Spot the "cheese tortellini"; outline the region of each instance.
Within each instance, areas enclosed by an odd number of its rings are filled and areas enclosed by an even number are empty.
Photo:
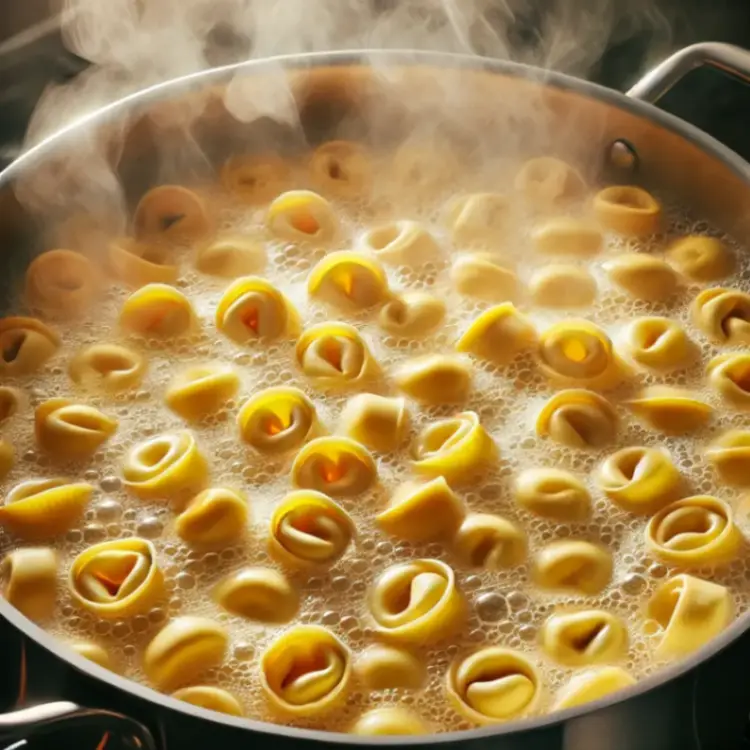
[[[717,281],[729,275],[734,270],[734,259],[723,242],[714,237],[698,236],[688,236],[679,239],[672,243],[667,250],[667,257],[680,273],[694,281],[701,282],[708,282]]]
[[[0,564],[0,579],[3,598],[28,618],[34,621],[46,620],[54,614],[57,596],[57,583],[58,561],[54,550],[47,548],[18,548],[7,554]]]
[[[624,654],[628,646],[628,635],[626,627],[618,617],[604,610],[591,610],[561,611],[550,616],[543,625],[540,636],[540,643],[544,651],[555,661],[566,666],[580,666],[618,661]]]
[[[78,351],[69,363],[68,372],[72,381],[81,386],[113,392],[118,392],[136,387],[141,383],[147,368],[146,359],[139,353],[125,346],[113,344],[96,344]]]
[[[564,216],[550,219],[533,230],[532,239],[535,249],[542,253],[550,255],[566,255],[582,257],[588,257],[596,254],[602,249],[604,242],[603,234],[597,225],[591,222]]]
[[[377,467],[370,453],[359,443],[349,438],[334,436],[326,436],[312,440],[303,447],[294,459],[291,470],[292,481],[299,488],[319,491],[335,497],[351,497],[365,492],[377,482]]]
[[[646,545],[655,556],[667,563],[689,568],[724,563],[732,559],[737,553],[742,537],[733,520],[733,513],[730,505],[724,501],[710,496],[693,496],[672,503],[651,518],[645,530]]]
[[[685,367],[695,356],[695,347],[679,323],[669,318],[653,316],[638,318],[628,325],[624,334],[624,350],[631,359],[641,366],[664,372],[668,372]]]
[[[203,708],[235,716],[242,716],[244,712],[241,705],[235,696],[223,689],[210,686],[191,686],[175,691],[172,697]]]
[[[9,386],[0,386],[0,424],[14,416],[27,405],[27,399],[24,393],[20,389]]]
[[[533,348],[537,342],[537,335],[533,324],[527,317],[518,311],[512,303],[502,303],[480,313],[458,340],[456,346],[457,351],[468,353],[497,365],[505,365],[522,351]]]
[[[719,343],[729,345],[745,345],[750,344],[750,294],[736,289],[718,288],[711,288],[702,291],[697,296],[693,304],[693,319],[697,327],[713,340]]]
[[[491,253],[482,253],[478,252],[461,255],[454,262],[451,268],[451,279],[457,292],[464,296],[472,297],[491,302],[516,301],[520,293],[520,284],[517,274]]]
[[[393,336],[408,337],[422,336],[431,333],[442,324],[446,313],[446,304],[437,297],[427,292],[415,291],[394,295],[384,304],[379,313],[378,324],[385,331]]]
[[[26,300],[31,308],[53,314],[63,318],[76,318],[88,311],[100,290],[100,281],[98,272],[90,260],[78,253],[68,250],[52,250],[41,254],[34,259],[26,271],[25,292]]]
[[[208,234],[213,226],[203,199],[197,193],[178,185],[162,185],[152,189],[143,196],[136,207],[133,219],[133,227],[136,238],[144,240],[164,240],[176,242],[182,242],[194,240]]]
[[[164,595],[163,576],[156,559],[156,551],[152,543],[144,539],[133,537],[131,538],[106,541],[87,548],[74,559],[70,569],[68,585],[74,601],[83,608],[102,618],[113,619],[123,619],[149,610]]]
[[[642,253],[624,253],[609,261],[604,266],[612,282],[621,288],[634,298],[651,302],[664,301],[674,294],[677,289],[678,279],[676,274],[669,264],[658,258]]]
[[[447,210],[447,218],[453,243],[458,247],[479,247],[495,251],[505,239],[509,222],[509,201],[504,195],[493,193],[477,193],[459,197],[450,203]]]
[[[517,476],[515,484],[515,497],[519,505],[537,515],[560,521],[581,521],[588,517],[591,511],[591,495],[585,485],[574,475],[562,469],[550,468],[534,468],[523,471]]]
[[[76,403],[66,398],[53,398],[42,403],[36,408],[34,422],[36,440],[39,446],[54,457],[63,458],[78,458],[90,456],[114,434],[118,427],[118,420],[104,414],[94,407]]]
[[[114,242],[110,243],[107,257],[109,268],[116,277],[132,287],[139,287],[149,283],[156,283],[173,284],[177,281],[179,270],[177,266],[171,263],[167,247],[157,243],[136,241],[131,238],[122,238]]]
[[[223,579],[214,591],[214,598],[221,607],[231,613],[258,622],[273,624],[283,624],[293,619],[299,610],[300,602],[299,594],[284,574],[270,568],[248,567],[240,570]]]
[[[260,660],[261,687],[272,710],[288,717],[300,717],[317,716],[336,707],[346,700],[352,680],[352,660],[350,651],[338,638],[325,628],[312,625],[294,627],[282,633],[263,653]]]
[[[57,333],[42,322],[34,318],[22,317],[0,317],[0,374],[10,377],[27,375],[37,371],[55,354],[60,345],[60,339]]]
[[[321,191],[344,199],[349,198],[356,199],[364,197],[370,187],[372,179],[372,164],[370,155],[365,147],[353,141],[336,140],[324,143],[317,148],[312,155],[309,164],[312,181]]]
[[[528,203],[535,207],[543,209],[550,209],[570,201],[582,198],[587,189],[586,183],[581,175],[575,168],[558,158],[546,156],[532,158],[526,161],[515,177],[515,186]]]
[[[695,431],[705,426],[713,415],[713,408],[690,391],[683,388],[667,386],[648,386],[625,403],[636,416],[647,426],[657,431],[670,435],[680,435]]]
[[[466,517],[453,538],[453,549],[464,563],[472,567],[490,570],[499,570],[512,567],[523,562],[527,553],[527,541],[525,533],[521,528],[507,519],[497,515],[482,513],[472,513]]]
[[[334,239],[338,231],[338,218],[328,201],[314,192],[305,190],[291,190],[280,195],[269,205],[266,218],[266,226],[272,234],[280,239],[295,243],[307,242],[326,243]]]
[[[340,420],[341,431],[358,442],[373,450],[384,452],[396,450],[403,442],[410,427],[410,415],[406,405],[405,399],[384,397],[369,393],[357,395],[349,399],[341,413]]]
[[[659,202],[649,193],[643,189],[635,186],[612,186],[603,189],[596,194],[593,205],[596,217],[605,229],[628,236],[644,236],[658,233],[661,227],[662,213],[662,208]]]
[[[536,667],[524,654],[498,646],[490,646],[478,650],[468,656],[455,660],[446,674],[446,687],[448,695],[458,712],[476,724],[492,724],[523,716],[533,710],[541,695],[541,679]]]
[[[744,410],[750,410],[750,353],[736,352],[722,354],[713,358],[707,365],[707,374],[710,385],[733,407]]]
[[[421,688],[427,677],[426,665],[413,654],[405,649],[394,646],[378,644],[371,646],[361,653],[354,665],[355,674],[367,689],[375,691],[398,688],[415,690]]]
[[[389,296],[388,281],[384,271],[377,262],[363,255],[346,251],[341,251],[328,254],[311,270],[307,284],[309,296],[344,310],[363,310],[382,303]]]
[[[289,164],[282,158],[274,154],[248,154],[234,156],[227,160],[221,170],[222,185],[233,195],[245,202],[251,204],[258,204],[271,200],[283,192],[288,185],[291,177],[291,170]]]
[[[275,509],[270,521],[269,550],[272,556],[280,562],[291,567],[301,568],[318,565],[331,565],[344,554],[355,536],[356,530],[353,521],[346,511],[321,492],[307,489],[290,492]]]
[[[710,444],[706,452],[706,456],[717,472],[722,482],[732,485],[741,486],[750,486],[750,430],[730,429],[722,434]]]
[[[124,302],[120,312],[120,325],[128,332],[143,337],[154,337],[162,339],[187,335],[196,325],[195,313],[189,300],[182,292],[168,285],[153,283],[144,286],[135,292]]]
[[[206,274],[223,278],[234,278],[261,273],[265,268],[267,260],[265,249],[260,240],[250,237],[231,236],[217,238],[197,250],[195,264],[199,271]]]
[[[584,704],[604,697],[612,693],[635,684],[635,680],[630,674],[620,667],[612,666],[603,666],[594,668],[575,674],[563,688],[557,694],[554,704],[554,710],[563,710]]]
[[[166,404],[174,412],[187,421],[196,421],[214,416],[232,399],[239,389],[240,383],[238,375],[230,365],[218,362],[188,367],[173,377],[168,386],[165,395]]]
[[[175,530],[178,536],[190,545],[223,545],[233,542],[243,535],[250,514],[247,499],[238,491],[228,488],[208,488],[194,497],[175,520]]]
[[[406,361],[395,373],[394,378],[397,387],[407,395],[418,401],[429,404],[459,403],[466,400],[471,389],[473,376],[470,366],[461,359],[447,355],[433,354]]]
[[[600,448],[613,441],[617,432],[618,420],[614,409],[610,402],[595,392],[583,389],[570,389],[559,392],[550,398],[539,412],[536,422],[536,431],[538,435],[549,438],[568,447],[583,449]]]
[[[404,267],[418,267],[437,260],[441,255],[441,250],[436,240],[429,231],[418,222],[402,220],[376,227],[366,232],[362,239],[362,247],[372,253],[379,260],[390,265]]]
[[[457,586],[453,570],[440,560],[420,559],[395,564],[380,574],[371,587],[368,597],[368,604],[376,632],[389,640],[422,645],[436,641],[455,633],[465,619],[466,611],[465,601]]]
[[[429,731],[426,725],[412,712],[404,708],[393,706],[395,707],[382,707],[373,709],[365,713],[358,719],[350,730],[351,734],[362,736],[408,735],[418,735],[425,734]]]
[[[595,595],[604,590],[610,582],[613,569],[613,563],[610,553],[601,546],[587,541],[570,539],[551,542],[536,553],[534,560],[534,580],[541,588],[564,591],[572,591],[580,594]]]
[[[572,265],[553,264],[542,267],[534,273],[529,282],[529,294],[533,302],[541,307],[560,308],[586,307],[592,304],[596,298],[597,288],[595,279],[588,270]]]

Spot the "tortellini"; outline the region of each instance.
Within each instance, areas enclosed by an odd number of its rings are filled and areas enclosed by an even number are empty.
[[[679,574],[663,582],[656,590],[648,602],[647,616],[659,626],[662,632],[657,651],[658,656],[681,656],[696,650],[716,636],[730,624],[734,614],[734,606],[730,592],[726,587],[685,574]]]
[[[118,392],[137,387],[142,381],[147,368],[146,359],[139,353],[125,346],[113,344],[97,344],[85,348],[76,353],[70,362],[68,372],[72,381],[79,385],[90,388],[99,388],[111,392]]]
[[[427,678],[427,672],[426,665],[413,654],[405,649],[394,646],[378,644],[369,647],[358,657],[354,665],[355,674],[367,689],[375,691],[398,688],[415,690],[421,688]]]
[[[270,568],[256,567],[248,567],[231,574],[220,582],[214,592],[214,599],[222,608],[235,615],[259,622],[273,624],[283,624],[293,619],[299,610],[300,602],[299,594],[284,574]]]
[[[4,376],[23,376],[37,371],[55,354],[60,345],[60,339],[56,332],[37,319],[25,317],[0,317],[0,373]]]
[[[624,334],[624,350],[631,359],[641,366],[664,372],[668,372],[685,367],[695,357],[695,346],[679,323],[669,318],[652,316],[639,318],[628,325]]]
[[[515,177],[515,187],[530,204],[536,207],[546,209],[552,208],[573,200],[583,197],[587,189],[586,184],[579,172],[566,162],[554,157],[536,157],[526,161]]]
[[[730,405],[743,410],[750,410],[750,353],[734,352],[719,355],[713,358],[707,365],[707,372],[709,383]]]
[[[534,273],[529,282],[529,295],[533,302],[539,306],[553,308],[563,308],[586,307],[593,303],[597,294],[597,287],[595,279],[588,270],[573,265],[551,264],[541,268]]]
[[[604,590],[610,582],[613,569],[613,562],[610,553],[599,545],[581,540],[566,539],[550,543],[537,552],[534,559],[533,576],[538,586],[545,589],[575,592],[586,595],[595,595]]]
[[[189,544],[202,545],[223,545],[233,542],[243,535],[250,514],[247,499],[238,491],[228,488],[219,487],[204,490],[194,497],[175,520],[175,530],[178,536]]]
[[[539,252],[551,255],[567,255],[583,257],[587,257],[597,254],[603,248],[604,242],[603,234],[597,225],[591,222],[564,216],[552,218],[533,230],[532,239],[535,247]]]
[[[108,651],[98,644],[87,641],[81,641],[70,644],[70,648],[77,654],[93,662],[102,667],[111,671],[118,671],[112,658]]]
[[[482,247],[494,251],[503,242],[508,228],[509,218],[509,201],[504,195],[493,193],[478,193],[459,197],[448,206],[448,221],[453,243],[459,247]]]
[[[517,310],[513,304],[508,302],[494,306],[480,313],[456,342],[456,351],[468,353],[497,365],[505,365],[522,351],[533,348],[537,342],[537,335],[533,323],[524,315]]]
[[[68,250],[52,250],[41,254],[34,259],[26,271],[25,290],[26,301],[31,308],[51,313],[64,318],[76,318],[87,312],[101,289],[99,274],[91,261],[81,254]]]
[[[189,300],[182,292],[168,285],[152,283],[142,287],[131,295],[124,303],[120,312],[119,322],[123,329],[130,333],[145,337],[156,337],[162,339],[187,335],[196,325],[195,313]]]
[[[116,432],[119,421],[104,414],[98,409],[62,398],[53,398],[42,403],[36,408],[34,423],[36,440],[40,447],[55,457],[62,458],[79,458],[91,455]]]
[[[600,467],[597,473],[597,484],[610,500],[626,510],[638,513],[652,513],[678,497],[682,484],[682,478],[666,449],[631,446],[620,450],[608,457]]]
[[[461,403],[468,397],[472,384],[472,370],[466,362],[459,358],[438,354],[433,354],[410,360],[404,363],[394,374],[395,383],[400,390],[415,400],[429,404]]]
[[[719,475],[721,481],[731,485],[744,486],[750,486],[750,430],[730,429],[722,434],[710,444],[706,452],[706,456]]]
[[[445,189],[446,185],[453,184],[460,169],[459,156],[454,145],[446,137],[439,135],[418,134],[401,144],[393,156],[391,171],[395,181],[405,196],[432,194]],[[435,154],[440,154],[440,158],[435,158]]]
[[[15,450],[12,444],[6,440],[0,438],[0,480],[4,479],[11,471],[15,463]]]
[[[603,227],[614,232],[628,236],[644,236],[658,233],[661,227],[662,213],[662,208],[659,202],[649,193],[643,189],[635,186],[610,186],[599,191],[594,198],[593,208],[597,218]]]
[[[352,679],[352,661],[350,651],[338,638],[325,628],[312,625],[292,627],[276,638],[260,657],[261,686],[273,711],[292,717],[317,716],[336,707],[347,698]]]
[[[465,600],[457,587],[454,571],[440,560],[420,559],[395,564],[380,574],[371,587],[368,597],[368,604],[376,632],[385,638],[394,641],[422,645],[437,641],[454,633],[464,622],[466,614]]]
[[[626,627],[618,617],[604,610],[591,610],[563,611],[553,614],[545,621],[540,634],[540,643],[545,652],[555,661],[566,666],[580,666],[605,663],[619,660],[628,649],[628,635]]]
[[[218,362],[188,367],[172,378],[165,393],[165,400],[168,407],[185,420],[196,421],[214,416],[232,399],[239,389],[240,383],[238,375],[230,365]]]
[[[617,431],[618,421],[614,408],[606,399],[595,392],[583,389],[569,389],[557,393],[548,400],[540,411],[536,421],[536,431],[538,435],[549,438],[566,446],[580,449],[601,448],[614,440]]]
[[[152,242],[138,242],[130,238],[123,238],[110,243],[107,257],[109,268],[116,277],[132,287],[139,287],[149,283],[174,284],[177,280],[179,272],[178,266],[170,262],[167,246]]]
[[[190,431],[184,430],[175,433],[161,435],[147,440],[134,446],[125,457],[122,472],[126,488],[142,499],[155,499],[160,498],[179,499],[202,488],[208,480],[208,463],[201,453],[194,436]]]
[[[472,513],[467,516],[459,528],[453,539],[454,552],[469,566],[489,570],[499,570],[512,567],[523,562],[527,553],[527,539],[523,530],[507,519],[497,515],[481,513]]]
[[[19,389],[9,386],[0,386],[0,423],[4,422],[12,417],[27,405],[27,399],[24,393]]]
[[[694,281],[701,282],[710,282],[719,280],[729,275],[734,269],[734,258],[723,243],[716,238],[703,236],[686,236],[675,241],[667,248],[667,258],[676,266],[680,273]]]
[[[492,302],[516,301],[520,293],[520,284],[517,274],[506,266],[492,254],[479,252],[460,255],[454,262],[450,272],[452,283],[459,294]]]
[[[392,536],[416,543],[420,543],[432,540],[449,538],[456,533],[465,515],[465,509],[461,500],[451,489],[443,477],[438,477],[426,483],[407,482],[396,489],[387,508],[376,517],[376,522],[381,529]]]
[[[553,710],[563,710],[584,704],[604,697],[612,693],[635,684],[635,680],[630,674],[620,667],[612,666],[603,666],[584,671],[574,675],[564,687],[558,692],[553,705]]]
[[[296,344],[296,360],[305,375],[309,377],[318,385],[324,388],[345,388],[358,387],[375,379],[378,373],[378,367],[367,345],[357,329],[345,323],[335,322],[328,322],[311,326],[303,331]]]
[[[133,219],[134,232],[137,239],[162,240],[181,242],[194,240],[208,234],[213,226],[203,199],[193,191],[178,185],[161,185],[150,190],[141,198],[136,208]]]
[[[403,443],[410,426],[410,415],[406,405],[405,399],[384,397],[369,393],[356,395],[348,400],[340,416],[340,426],[342,432],[358,442],[373,450],[387,452],[395,450]]]
[[[234,278],[261,273],[265,268],[267,260],[265,249],[260,240],[251,237],[235,236],[228,236],[215,239],[197,250],[195,264],[198,270],[202,273],[223,278]]]
[[[74,482],[62,477],[48,479],[28,480],[17,485],[9,492],[0,508],[0,524],[23,538],[42,538],[60,534],[70,529],[81,517],[93,494],[93,486],[84,482]]]
[[[191,686],[175,691],[171,696],[177,699],[210,710],[236,716],[242,716],[244,712],[241,705],[235,696],[223,689],[210,686]]]
[[[372,179],[372,165],[370,155],[362,145],[351,141],[336,140],[323,143],[312,154],[309,165],[312,181],[323,192],[342,198],[363,198],[369,189]]]
[[[515,497],[520,506],[539,516],[560,521],[581,521],[588,517],[591,511],[591,496],[587,488],[576,476],[565,470],[553,468],[534,468],[523,471],[517,476],[515,484]]]
[[[389,297],[388,281],[384,270],[376,261],[354,252],[342,251],[328,254],[313,267],[308,278],[307,287],[309,296],[344,310],[363,310],[382,303]]]
[[[100,617],[110,619],[123,619],[149,610],[164,594],[163,575],[157,563],[155,548],[151,542],[137,537],[107,541],[88,547],[73,560],[70,570],[68,584],[74,600],[78,605]]]
[[[252,204],[262,203],[271,200],[280,194],[288,186],[291,176],[290,166],[280,157],[273,154],[252,154],[235,156],[229,159],[223,166],[221,172],[222,183],[228,191],[245,202]]]
[[[322,431],[314,403],[298,388],[279,386],[269,388],[258,392],[242,405],[237,420],[240,433],[243,440],[258,451],[265,454],[276,454],[298,449],[302,444]]]
[[[680,435],[695,431],[705,426],[711,419],[714,409],[687,389],[668,386],[648,386],[625,403],[642,422],[652,429],[670,435]]]
[[[402,707],[395,706],[393,707],[383,707],[372,709],[361,716],[351,728],[350,733],[361,736],[413,735],[426,734],[429,730],[425,724],[412,712]]]
[[[465,481],[471,479],[497,459],[498,450],[493,440],[482,425],[476,412],[467,411],[458,414],[454,417],[433,422],[423,429],[414,440],[411,450],[414,468],[417,472],[431,476],[443,476],[449,481]]]
[[[666,300],[676,292],[678,284],[678,279],[677,275],[668,263],[660,259],[644,253],[624,253],[607,262],[604,267],[608,274],[611,281],[624,290],[631,296],[637,299],[654,302]]]
[[[346,511],[321,492],[307,489],[290,492],[275,509],[270,521],[269,550],[274,558],[291,567],[301,568],[318,565],[331,565],[345,553],[356,534],[354,523]]]
[[[292,242],[306,242],[327,243],[334,239],[338,231],[338,219],[329,202],[315,192],[304,190],[293,190],[281,194],[269,205],[266,218],[266,226],[272,234],[280,239]]]
[[[236,343],[245,344],[258,339],[275,339],[297,335],[300,328],[299,314],[291,303],[273,284],[259,277],[250,276],[237,279],[225,291],[217,307],[215,317],[216,326],[219,331]]]
[[[684,567],[698,567],[728,562],[736,555],[742,538],[733,520],[732,506],[722,500],[709,496],[692,496],[672,503],[651,518],[645,530],[645,538],[648,549],[659,559],[667,563]]]
[[[374,254],[378,260],[391,265],[403,267],[418,267],[439,259],[441,255],[441,250],[436,240],[429,231],[416,221],[401,220],[373,228],[365,233],[362,239],[362,247]]]
[[[490,646],[478,650],[463,658],[454,661],[446,674],[446,687],[448,695],[457,711],[475,724],[492,724],[523,716],[534,709],[541,694],[541,680],[537,668],[524,654],[498,646]]]
[[[312,440],[301,449],[295,458],[291,470],[292,481],[299,488],[319,491],[335,497],[352,497],[365,492],[373,486],[377,480],[377,467],[370,453],[360,444],[348,438],[335,436],[326,436]]]
[[[2,597],[32,621],[41,621],[51,618],[54,612],[57,596],[57,582],[58,560],[54,550],[47,548],[18,548],[7,554],[0,564],[0,581],[2,581]]]
[[[711,288],[701,291],[697,296],[693,304],[693,320],[697,327],[712,339],[720,343],[730,345],[745,345],[750,344],[750,294],[739,290],[722,288]]]
[[[219,624],[208,618],[193,616],[182,616],[172,620],[156,634],[145,650],[143,661],[143,668],[149,680],[162,691],[174,690],[180,686],[192,682],[208,669],[219,666],[223,661],[228,647],[229,637],[225,629]]]
[[[420,291],[413,291],[392,296],[383,306],[379,312],[378,323],[382,329],[393,336],[406,337],[422,336],[431,333],[442,324],[446,313],[446,304],[437,297],[429,293]]]

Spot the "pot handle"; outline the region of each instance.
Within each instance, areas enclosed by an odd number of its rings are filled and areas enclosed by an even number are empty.
[[[686,75],[696,68],[707,66],[718,69],[750,84],[750,51],[734,45],[715,42],[705,42],[689,46],[675,53],[648,72],[626,92],[628,96],[654,104]]]

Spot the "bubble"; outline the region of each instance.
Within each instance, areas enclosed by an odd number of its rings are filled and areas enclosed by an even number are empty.
[[[136,528],[137,535],[147,539],[155,539],[162,535],[163,529],[163,525],[160,519],[154,516],[146,516],[140,520]]]
[[[483,593],[476,598],[475,605],[477,614],[482,621],[489,622],[496,622],[508,616],[508,605],[505,599],[502,595],[495,593]]]
[[[85,526],[83,530],[83,539],[86,543],[91,544],[97,543],[103,541],[107,536],[107,532],[105,527],[98,523],[90,523]]]

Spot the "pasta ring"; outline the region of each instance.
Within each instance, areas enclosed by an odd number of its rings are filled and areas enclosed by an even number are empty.
[[[537,434],[543,437],[549,437],[556,442],[572,447],[583,449],[590,448],[600,448],[614,440],[617,432],[618,420],[614,409],[610,402],[595,392],[583,389],[569,389],[557,393],[548,400],[539,413],[535,425]]]
[[[602,666],[575,674],[564,687],[558,692],[552,710],[562,710],[578,706],[604,697],[612,693],[634,685],[636,681],[631,675],[620,667],[612,666]]]
[[[534,560],[534,580],[540,587],[553,590],[572,591],[587,595],[595,595],[604,590],[610,582],[613,569],[612,557],[608,551],[596,544],[579,540],[560,540],[548,544],[537,553]]]
[[[131,333],[141,336],[152,336],[160,338],[168,338],[186,335],[195,324],[195,317],[191,303],[183,293],[171,286],[160,284],[147,284],[136,291],[125,301],[121,309],[119,320],[122,327]]]
[[[711,359],[707,366],[707,373],[710,385],[728,402],[735,407],[745,410],[750,410],[750,354],[741,352],[734,352],[719,355]]]
[[[594,198],[593,208],[599,222],[607,229],[620,234],[631,236],[644,236],[658,233],[661,227],[662,213],[662,208],[658,201],[648,192],[638,187],[632,186],[611,186],[599,191]]]
[[[548,208],[583,197],[587,190],[587,186],[581,174],[566,162],[554,157],[537,157],[527,160],[516,175],[514,183],[515,187],[529,203],[540,208]]]
[[[585,485],[574,475],[566,471],[553,468],[533,468],[522,472],[517,476],[515,486],[515,499],[525,509],[542,517],[563,521],[581,521],[588,517],[591,511],[591,496]]]
[[[184,187],[177,185],[161,185],[150,190],[141,198],[136,208],[133,219],[134,235],[139,240],[165,239],[178,242],[195,240],[208,234],[213,228],[204,202],[198,194]]]
[[[338,231],[338,220],[330,204],[321,196],[311,191],[303,190],[294,190],[283,193],[273,200],[268,209],[266,220],[266,226],[272,234],[281,239],[291,242],[305,242],[328,243],[334,239]]]
[[[388,398],[369,393],[356,395],[348,400],[340,416],[341,432],[360,443],[373,450],[384,452],[396,450],[405,439],[410,423],[410,416],[404,398]]]
[[[173,284],[177,281],[179,270],[177,266],[168,262],[167,247],[155,243],[141,242],[128,238],[121,238],[120,240],[110,243],[107,256],[109,268],[117,278],[134,287],[139,287],[149,283]]]
[[[706,452],[706,456],[719,475],[722,481],[730,485],[743,486],[750,486],[750,430],[731,429],[719,436],[709,447]]]
[[[472,371],[468,364],[459,358],[438,354],[433,354],[407,361],[393,374],[397,387],[407,395],[423,403],[439,405],[453,403],[459,403],[467,399],[472,385]]]
[[[404,708],[394,706],[392,707],[382,707],[369,710],[358,719],[350,730],[351,734],[362,736],[409,735],[422,735],[428,732],[426,725],[412,712]]]
[[[734,259],[724,243],[714,237],[696,236],[688,236],[677,240],[671,244],[667,250],[667,256],[682,274],[694,281],[701,282],[709,282],[716,281],[731,274],[735,264]]]
[[[312,181],[321,192],[327,193],[343,198],[360,198],[369,190],[372,180],[372,165],[369,153],[362,145],[351,141],[336,140],[324,143],[316,148],[310,159],[309,167]]]
[[[219,712],[234,716],[242,716],[244,712],[240,703],[232,693],[223,689],[209,686],[190,686],[176,691],[172,694],[173,698],[198,706],[205,709]]]
[[[112,392],[116,392],[137,387],[141,382],[145,374],[147,366],[145,358],[137,352],[124,346],[113,344],[96,344],[80,350],[71,360],[68,369],[69,376],[77,384],[87,387],[100,388]]]
[[[36,441],[48,453],[61,458],[77,458],[90,456],[116,432],[119,423],[117,419],[109,417],[94,407],[78,404],[63,398],[53,398],[42,403],[36,408],[34,421]]]
[[[377,262],[356,253],[345,251],[329,253],[313,267],[308,278],[308,294],[312,297],[345,310],[360,310],[372,307],[385,301],[389,294],[388,281],[384,271]]]
[[[43,621],[53,617],[57,595],[57,575],[58,563],[55,551],[48,548],[20,548],[12,551],[4,557],[0,566],[0,580],[2,580],[2,596],[13,606],[32,621]]]
[[[411,337],[427,335],[441,325],[445,317],[446,309],[445,303],[437,297],[425,292],[415,291],[393,296],[382,306],[378,318],[378,323],[383,330],[392,335],[404,337]]]
[[[355,672],[360,681],[370,690],[378,691],[398,688],[415,690],[420,688],[426,680],[427,674],[426,666],[414,655],[405,649],[393,646],[379,644],[368,647],[357,659],[354,666]]]
[[[12,417],[27,405],[27,399],[25,395],[20,389],[9,386],[0,386],[0,423],[4,422]]]
[[[693,319],[698,328],[711,338],[719,343],[731,345],[750,344],[750,294],[738,290],[722,288],[712,288],[701,291],[697,296],[693,305]]]
[[[292,481],[298,488],[319,491],[335,497],[352,497],[369,490],[377,480],[377,467],[370,453],[360,444],[348,438],[335,436],[324,436],[312,440],[301,449],[295,458],[291,470]]]
[[[661,259],[642,253],[624,253],[605,263],[604,268],[607,272],[611,281],[624,290],[631,296],[637,299],[654,302],[666,300],[674,294],[678,287],[678,277],[670,265]]]
[[[662,371],[671,371],[685,366],[693,357],[695,348],[685,331],[676,321],[663,317],[643,317],[635,320],[627,327],[625,335],[625,349],[630,358],[640,365]]]
[[[282,193],[289,183],[291,176],[291,171],[288,164],[281,158],[272,154],[233,156],[222,166],[221,177],[224,188],[245,202],[256,204],[268,201]]]
[[[553,308],[564,308],[585,307],[591,305],[596,298],[597,292],[596,282],[592,274],[587,270],[574,265],[550,264],[539,269],[532,276],[529,282],[529,294],[532,301],[539,306]]]
[[[442,256],[441,248],[431,233],[418,222],[402,220],[376,227],[366,232],[363,236],[361,241],[362,247],[373,254],[378,260],[391,265],[403,267],[418,267],[437,260]]]
[[[206,489],[194,497],[176,519],[175,530],[178,536],[189,544],[206,545],[222,545],[231,543],[243,535],[250,515],[248,502],[243,494],[232,489],[220,487]]]
[[[479,513],[473,513],[467,516],[454,536],[453,543],[456,553],[468,566],[490,570],[500,570],[516,566],[525,559],[527,552],[527,540],[524,531],[512,522],[498,515]]]
[[[517,274],[512,270],[506,267],[493,254],[478,252],[460,255],[454,262],[451,268],[450,274],[453,285],[459,294],[492,302],[516,301],[520,293],[520,284]]]
[[[589,257],[600,252],[604,243],[603,234],[597,225],[591,222],[561,216],[552,218],[532,231],[532,240],[537,251],[547,254],[554,255],[560,254],[583,257]]]
[[[625,402],[634,414],[651,428],[668,435],[680,435],[697,430],[705,426],[711,418],[713,413],[712,407],[687,390],[668,386],[649,386],[638,393],[636,397]]]
[[[265,268],[267,261],[266,251],[260,241],[249,237],[234,236],[216,238],[198,250],[195,260],[196,267],[201,273],[224,278],[234,278],[261,273]]]
[[[7,376],[23,376],[39,370],[56,352],[60,345],[60,338],[54,331],[37,319],[24,317],[7,317],[0,319],[0,374]]]
[[[546,620],[541,630],[540,643],[545,652],[558,663],[567,666],[580,666],[604,663],[619,659],[628,649],[628,635],[627,630],[621,619],[604,610],[594,609],[554,613]]]
[[[508,199],[504,195],[493,193],[476,193],[456,198],[450,202],[447,209],[447,217],[453,244],[460,247],[479,247],[494,251],[504,240],[508,229],[510,208]]]
[[[482,312],[469,326],[456,343],[456,351],[469,353],[498,365],[505,365],[521,352],[534,347],[537,342],[537,334],[532,322],[524,315],[518,311],[512,303],[502,303]]]
[[[293,619],[299,610],[300,596],[285,575],[273,569],[258,567],[249,567],[240,570],[223,579],[214,591],[214,599],[225,610],[235,615],[262,623],[283,624]]]
[[[174,412],[187,421],[196,421],[213,416],[220,412],[239,390],[240,382],[238,375],[230,365],[218,362],[187,368],[173,377],[168,386],[165,395],[166,404]]]
[[[27,268],[25,282],[25,297],[30,307],[68,318],[80,317],[87,311],[100,291],[100,281],[98,272],[92,263],[84,256],[69,250],[51,250],[38,255]]]

